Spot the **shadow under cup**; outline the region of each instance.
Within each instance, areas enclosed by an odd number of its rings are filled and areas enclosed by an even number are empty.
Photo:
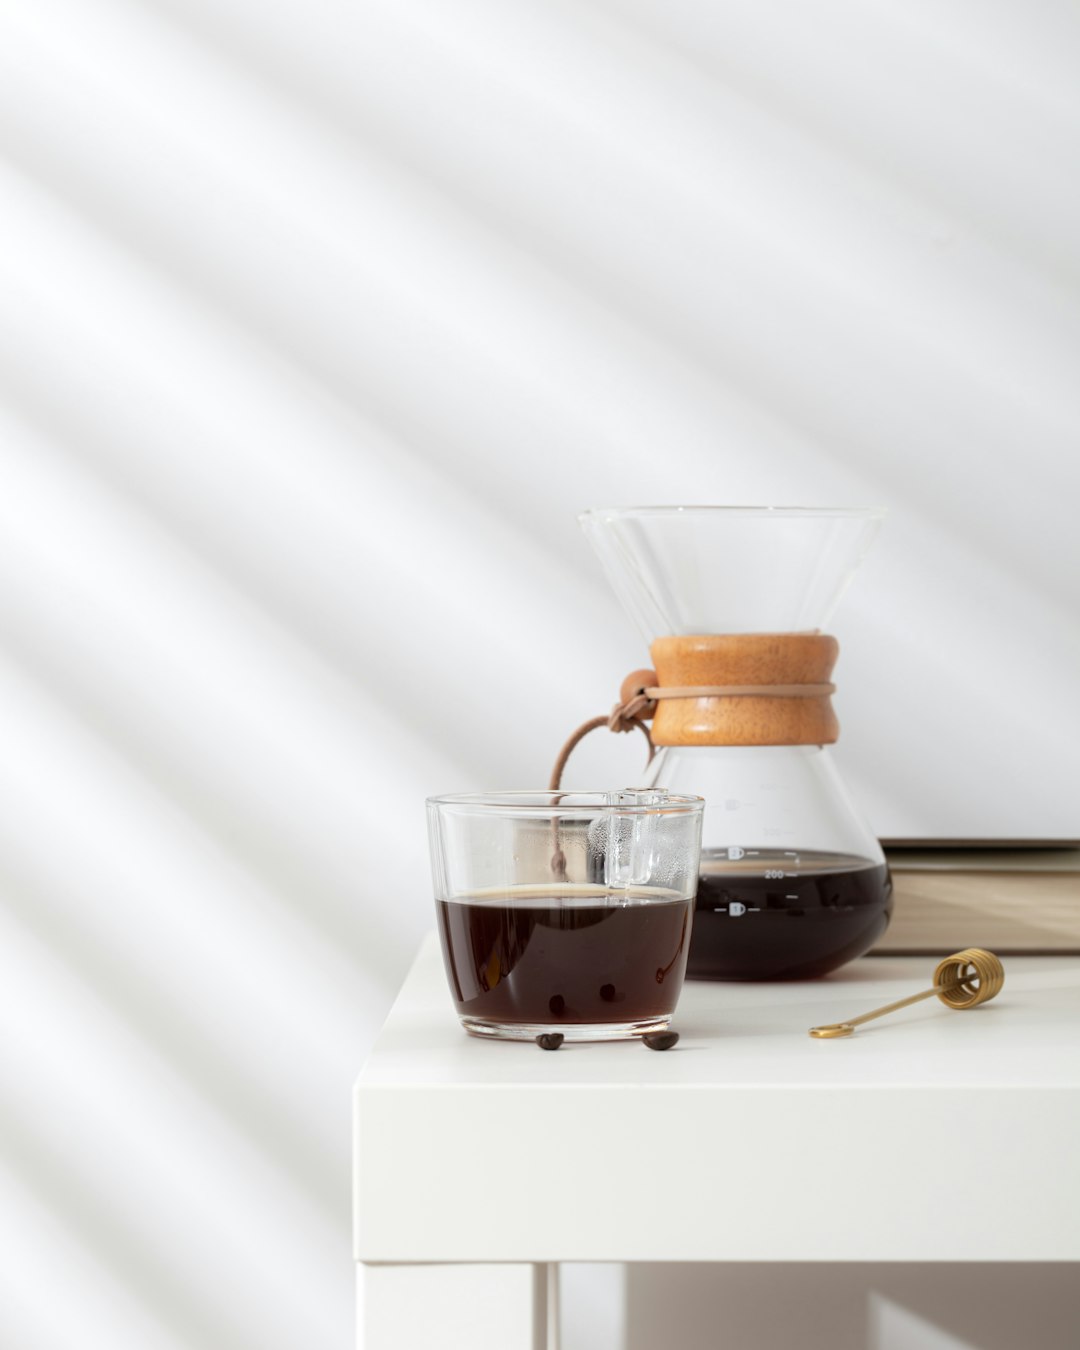
[[[676,1006],[685,974],[697,884],[703,799],[652,789],[601,793],[527,792],[447,796],[428,799],[428,821],[438,925],[449,986],[464,1028],[474,1035],[523,1040],[557,1030],[568,1040],[619,1039],[666,1028]]]

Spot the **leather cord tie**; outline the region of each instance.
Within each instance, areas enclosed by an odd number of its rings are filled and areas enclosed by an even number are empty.
[[[625,702],[615,704],[610,714],[595,717],[581,724],[565,742],[558,755],[549,782],[549,790],[556,791],[560,790],[562,776],[570,756],[579,743],[591,732],[605,726],[611,731],[621,733],[640,729],[648,742],[649,750],[646,768],[656,754],[645,719],[652,714],[647,711],[650,700],[643,695],[636,695]]]
[[[828,683],[723,686],[715,685],[669,687],[652,686],[644,689],[638,697],[648,702],[663,699],[691,699],[717,697],[770,697],[781,698],[802,697],[807,698],[828,696],[836,692],[836,684]]]
[[[549,780],[549,790],[559,791],[569,756],[586,735],[604,726],[613,732],[624,733],[639,729],[645,735],[649,748],[646,768],[657,751],[646,723],[654,717],[657,701],[672,699],[733,698],[817,698],[830,696],[837,688],[832,682],[741,685],[706,685],[660,686],[653,684],[655,672],[651,669],[632,672],[623,682],[620,699],[608,715],[591,718],[576,728],[559,752]]]
[[[605,726],[612,732],[623,733],[639,728],[645,736],[649,746],[646,768],[650,764],[656,752],[646,722],[652,718],[657,700],[732,697],[818,697],[834,694],[836,686],[832,683],[736,686],[717,686],[711,685],[670,687],[642,686],[628,698],[614,705],[610,714],[589,719],[576,728],[560,750],[551,774],[549,790],[560,790],[562,777],[570,756],[579,743],[591,732]]]

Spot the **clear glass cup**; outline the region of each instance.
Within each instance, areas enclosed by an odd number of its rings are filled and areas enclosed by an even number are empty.
[[[473,1035],[528,1040],[542,1033],[559,1032],[569,1041],[627,1038],[667,1028],[685,976],[698,875],[703,799],[655,789],[630,789],[610,792],[512,792],[434,797],[427,800],[428,824],[438,925],[450,990],[463,1026]]]

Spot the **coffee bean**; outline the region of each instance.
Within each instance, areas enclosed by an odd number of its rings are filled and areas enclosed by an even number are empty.
[[[550,1051],[558,1050],[564,1041],[563,1033],[546,1033],[537,1035],[536,1042],[543,1050]]]
[[[565,1000],[562,995],[556,994],[549,999],[549,1009],[552,1015],[557,1016],[561,1016],[565,1009]]]
[[[679,1033],[671,1031],[650,1033],[643,1036],[643,1042],[649,1049],[657,1051],[665,1051],[675,1046],[679,1039]]]
[[[616,990],[614,984],[608,983],[601,987],[599,992],[602,1000],[609,1002],[614,1001],[616,994]]]

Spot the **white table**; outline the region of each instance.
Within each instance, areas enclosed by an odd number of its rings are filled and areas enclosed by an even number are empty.
[[[465,1036],[452,1010],[435,935],[426,939],[355,1089],[355,1256],[360,1265],[360,1325],[363,1350],[498,1346],[503,1350],[534,1350],[552,1343],[555,1264],[570,1261],[877,1261],[1051,1262],[1080,1260],[1080,958],[1006,958],[1006,987],[993,1003],[956,1013],[931,1000],[833,1041],[810,1039],[807,1027],[851,1016],[927,986],[936,963],[932,958],[866,958],[824,981],[792,984],[687,984],[674,1022],[682,1036],[676,1050],[656,1054],[635,1043],[577,1045],[546,1054],[531,1043],[490,1043]]]

